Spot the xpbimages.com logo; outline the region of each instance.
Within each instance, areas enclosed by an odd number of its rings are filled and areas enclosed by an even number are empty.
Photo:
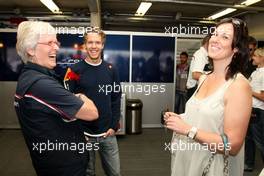
[[[166,85],[161,84],[157,84],[147,85],[149,84],[143,85],[138,84],[136,85],[131,84],[125,85],[119,85],[114,82],[114,84],[112,85],[99,85],[99,93],[102,93],[106,95],[113,93],[111,92],[117,93],[121,91],[123,92],[138,93],[142,93],[145,95],[149,95],[152,93],[164,93],[166,90]]]
[[[224,144],[222,143],[209,143],[211,144],[204,143],[202,144],[194,142],[184,142],[181,140],[180,140],[176,143],[164,143],[164,149],[165,151],[169,151],[173,153],[175,151],[210,151],[212,153],[216,153],[218,149],[219,150],[224,150]],[[232,144],[228,143],[227,144],[226,150],[231,150],[231,145]]]
[[[216,28],[217,27],[200,26],[192,26],[188,24],[186,25],[179,24],[179,26],[164,26],[165,34],[170,34],[172,37],[176,35],[204,35],[213,34]]]
[[[82,37],[86,34],[93,31],[94,32],[99,32],[100,30],[100,28],[98,27],[85,27],[79,26],[81,27],[70,26],[72,27],[64,26],[55,26],[54,29],[49,29],[48,34],[53,34],[55,32],[58,34],[76,34],[80,35],[77,37]],[[40,30],[40,34],[45,34],[47,33],[46,29],[38,29]]]
[[[63,142],[58,142],[57,140],[53,141],[47,140],[46,142],[32,143],[32,151],[36,151],[40,153],[48,151],[76,151],[79,153],[84,153],[85,151],[89,151],[93,150],[95,151],[99,150],[99,143],[82,143],[69,142],[71,143]]]

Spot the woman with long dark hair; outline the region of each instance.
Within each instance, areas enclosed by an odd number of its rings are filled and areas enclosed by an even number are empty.
[[[246,133],[250,116],[252,100],[251,99],[251,90],[248,81],[242,74],[246,65],[249,56],[247,40],[248,38],[248,32],[246,24],[242,20],[231,18],[221,20],[216,26],[216,30],[209,40],[208,53],[213,65],[213,70],[208,74],[200,76],[198,88],[186,104],[186,109],[184,114],[179,115],[172,112],[167,112],[164,116],[165,123],[168,128],[174,131],[171,146],[172,156],[171,171],[171,175],[187,176],[200,175],[220,176],[225,175],[239,176],[243,175],[244,157],[244,140]]]

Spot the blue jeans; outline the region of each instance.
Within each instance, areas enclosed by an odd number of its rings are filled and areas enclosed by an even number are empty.
[[[176,89],[175,98],[175,105],[174,112],[176,112],[178,114],[184,113],[185,111],[185,105],[187,101],[187,93],[183,91],[177,90]]]
[[[121,176],[120,171],[120,166],[119,153],[117,141],[115,136],[110,136],[106,138],[100,137],[92,138],[94,137],[89,137],[88,142],[93,144],[98,143],[97,146],[99,146],[99,150],[98,150],[101,160],[102,166],[106,175],[109,176]],[[86,175],[89,176],[95,176],[95,152],[96,151],[93,150],[89,151],[89,161],[88,166],[86,171]]]

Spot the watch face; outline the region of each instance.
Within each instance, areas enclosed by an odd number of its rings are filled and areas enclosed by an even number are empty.
[[[193,139],[196,133],[191,133],[191,136]]]
[[[190,131],[188,135],[188,137],[193,139],[194,135],[192,131]]]
[[[197,132],[197,128],[193,127],[192,127],[187,136],[192,139],[194,139],[195,136]]]

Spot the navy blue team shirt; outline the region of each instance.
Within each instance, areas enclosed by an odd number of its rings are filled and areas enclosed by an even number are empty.
[[[89,122],[85,121],[82,121],[83,126],[83,130],[91,134],[100,134],[106,132],[110,127],[116,131],[119,127],[120,111],[121,87],[119,77],[117,70],[110,64],[104,61],[99,65],[93,65],[89,64],[84,60],[71,66],[71,71],[78,75],[78,80],[70,81],[69,88],[72,92],[77,93],[83,93],[94,102],[98,110],[99,116],[97,120]]]

